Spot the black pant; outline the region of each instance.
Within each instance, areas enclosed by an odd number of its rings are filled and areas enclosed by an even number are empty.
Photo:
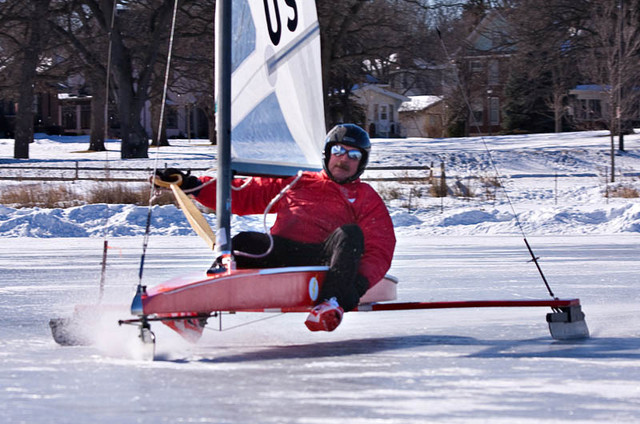
[[[267,268],[293,266],[327,265],[329,268],[318,299],[322,301],[335,297],[346,312],[356,307],[361,296],[367,291],[369,283],[365,278],[357,273],[360,259],[364,251],[364,237],[361,228],[353,223],[336,229],[323,243],[317,244],[298,242],[273,235],[273,249],[267,256],[260,258],[252,258],[239,255],[235,255],[236,264],[237,268]],[[247,253],[258,254],[266,252],[269,246],[269,240],[266,234],[255,232],[242,232],[233,237],[232,244],[234,250]]]

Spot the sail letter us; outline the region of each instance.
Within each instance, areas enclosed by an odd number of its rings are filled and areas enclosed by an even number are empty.
[[[278,0],[263,0],[264,4],[267,27],[271,41],[275,47],[280,43],[282,32],[281,17],[278,5]],[[296,3],[296,0],[285,0],[286,5],[292,10],[293,17],[287,17],[287,28],[290,32],[294,32],[296,30],[298,23],[298,11]],[[272,3],[273,9],[273,17],[275,21],[272,24],[272,16],[269,3]]]

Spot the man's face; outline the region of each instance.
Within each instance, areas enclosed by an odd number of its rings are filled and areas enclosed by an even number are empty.
[[[339,182],[343,182],[356,174],[361,159],[351,159],[347,153],[338,155],[332,153],[328,162],[328,169],[335,180]],[[347,151],[354,150],[358,151],[358,149],[341,144],[337,144],[337,146],[341,146]]]

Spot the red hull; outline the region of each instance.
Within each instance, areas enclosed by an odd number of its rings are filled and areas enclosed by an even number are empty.
[[[326,267],[300,267],[295,268],[235,270],[217,275],[180,277],[150,288],[142,297],[143,311],[145,315],[164,313],[186,312],[207,313],[214,311],[231,311],[262,308],[295,307],[310,307],[315,303],[320,285],[324,279]]]
[[[264,269],[251,269],[235,270],[217,275],[191,275],[174,279],[148,289],[142,297],[144,315],[176,313],[190,313],[205,314],[215,311],[265,311],[270,310],[279,311],[293,309],[300,311],[307,311],[316,304],[318,293],[325,277],[327,267],[321,266],[295,267]],[[362,298],[362,303],[367,303],[394,300],[396,296],[396,282],[391,277],[387,277],[370,289]]]

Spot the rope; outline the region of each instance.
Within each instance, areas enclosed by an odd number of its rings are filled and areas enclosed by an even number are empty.
[[[109,126],[108,117],[108,110],[110,83],[110,76],[112,52],[112,35],[114,27],[117,2],[114,0],[111,16],[110,28],[108,34],[108,52],[106,74],[104,116],[104,125],[103,144],[107,143]],[[103,301],[106,277],[106,266],[108,247],[108,243],[107,230],[109,226],[109,214],[107,209],[107,214],[105,220],[103,235],[103,251],[101,269],[101,273],[99,285],[99,295],[98,302],[99,304]],[[108,178],[109,175],[109,153],[108,149],[105,145],[105,173]]]
[[[216,182],[215,178],[210,180],[196,187],[189,189],[183,189],[183,192],[187,194],[189,194],[198,191],[207,186]]]
[[[222,332],[234,330],[243,327],[251,325],[259,322],[268,320],[282,316],[285,313],[280,313],[262,318],[254,320],[241,324],[236,324],[238,325],[228,327],[223,329],[221,321],[222,314],[220,313],[220,317],[219,328],[217,329],[212,328],[208,327],[204,327],[204,330]],[[213,314],[212,317],[216,317]]]
[[[156,196],[155,193],[154,184],[156,177],[156,170],[158,169],[159,157],[159,139],[161,134],[164,116],[164,112],[166,104],[166,98],[173,45],[177,13],[178,0],[175,0],[174,2],[168,51],[167,60],[161,105],[160,117],[158,126],[157,141],[156,139],[157,148],[155,154],[152,177],[150,181],[150,191],[148,205],[148,210],[143,241],[143,245],[138,276],[139,277],[138,286],[142,286],[142,280],[144,267],[144,263],[149,242],[152,213],[153,208],[152,206]]]
[[[117,2],[118,1],[114,0],[113,5],[111,17],[110,28],[108,34],[108,54],[107,63],[106,82],[106,86],[105,90],[106,96],[104,110],[104,120],[105,124],[104,135],[104,142],[106,142],[108,135],[108,130],[109,126],[108,119],[108,104],[110,85],[110,74],[112,55],[112,35],[114,27],[115,22],[115,18],[117,6]]]
[[[555,299],[556,298],[548,283],[544,274],[538,262],[539,257],[536,257],[527,240],[524,229],[506,188],[502,181],[496,164],[486,142],[485,138],[481,133],[478,122],[474,122],[478,134],[479,134],[485,150],[488,156],[490,165],[493,168],[498,185],[501,187],[516,223],[517,227],[520,231],[523,237],[526,246],[532,258],[532,262],[534,262],[550,296]],[[458,75],[457,68],[454,67],[454,74],[456,82],[468,111],[473,114],[469,99],[463,88]],[[440,30],[436,28],[439,40],[448,62],[452,63],[451,57],[442,38]]]
[[[284,195],[288,191],[296,184],[303,175],[303,171],[298,171],[297,176],[274,197],[267,206],[263,214],[263,225],[264,233],[268,236],[269,240],[269,247],[264,253],[258,254],[253,254],[245,252],[238,251],[234,251],[234,255],[258,259],[267,256],[273,249],[274,245],[272,236],[270,232],[267,227],[267,216],[274,204],[278,202]],[[248,183],[245,183],[241,188],[245,188]]]

